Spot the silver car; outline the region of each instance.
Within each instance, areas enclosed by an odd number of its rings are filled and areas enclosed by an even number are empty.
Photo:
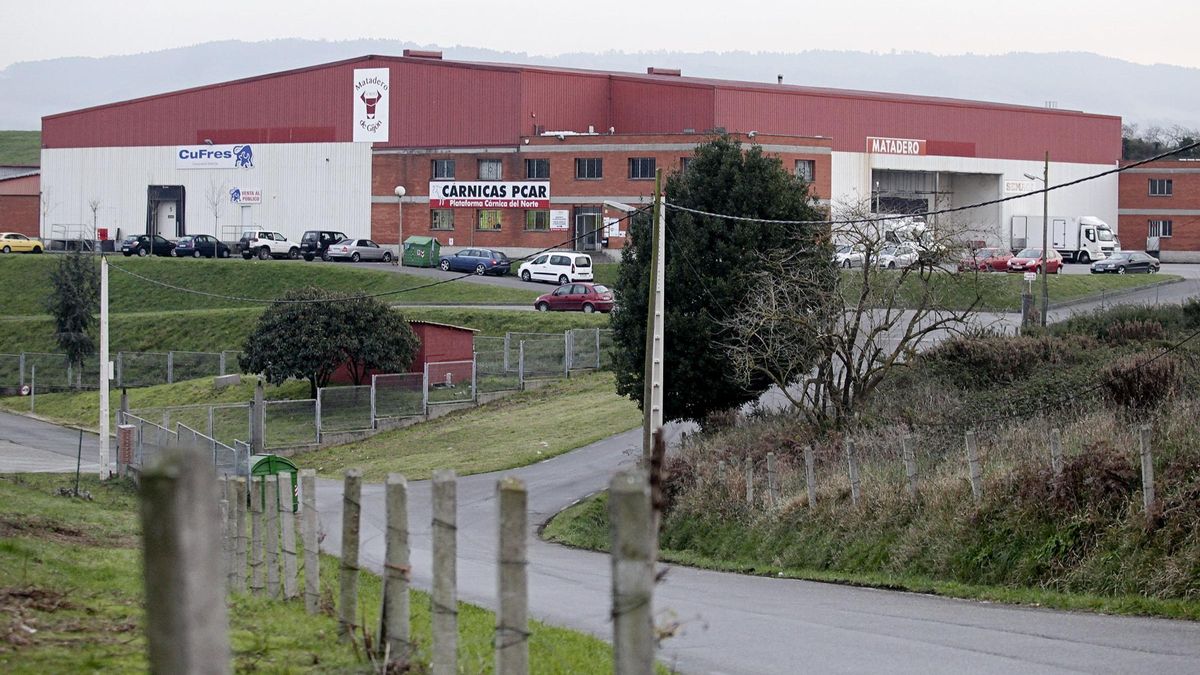
[[[327,247],[328,257],[332,260],[348,260],[352,262],[358,262],[363,261],[376,262],[380,261],[390,263],[393,259],[393,252],[389,249],[380,247],[377,243],[368,239],[344,239]]]

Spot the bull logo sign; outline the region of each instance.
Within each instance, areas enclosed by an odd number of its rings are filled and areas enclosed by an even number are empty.
[[[373,68],[371,69],[354,69],[353,77],[354,142],[387,142],[388,136],[390,89],[390,70],[386,68]]]

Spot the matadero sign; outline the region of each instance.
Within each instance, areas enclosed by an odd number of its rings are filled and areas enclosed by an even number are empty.
[[[885,154],[919,156],[926,155],[926,140],[879,137],[866,137],[867,153],[874,154]]]
[[[550,205],[550,187],[548,182],[542,181],[515,182],[511,181],[434,181],[429,184],[430,208],[534,209],[548,209]]]

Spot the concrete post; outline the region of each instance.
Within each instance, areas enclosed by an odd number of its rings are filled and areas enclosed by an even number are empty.
[[[118,352],[116,362],[116,383],[119,388],[124,388],[123,377],[123,352]]]
[[[976,440],[975,435],[973,431],[966,431],[965,436],[967,457],[968,461],[969,477],[973,499],[977,504],[982,500],[983,493],[982,484],[982,470],[980,462],[978,458]]]
[[[318,515],[316,509],[315,480],[316,476],[314,469],[300,469],[302,505],[302,524],[303,532],[305,587],[305,601],[306,611],[310,614],[319,614],[319,570]]]
[[[859,467],[854,440],[847,440],[846,447],[852,504],[856,506],[860,503],[861,493]]]
[[[809,509],[816,507],[816,493],[815,470],[814,453],[812,445],[810,444],[805,446],[804,452],[806,473],[806,489]]]
[[[298,589],[297,556],[295,533],[296,522],[294,508],[294,500],[295,488],[292,474],[288,472],[279,474],[280,499],[279,506],[279,518],[281,529],[281,537],[283,560],[283,597],[288,600],[295,599],[299,594]]]
[[[140,483],[140,512],[143,541],[143,574],[145,590],[145,627],[148,650],[148,670],[152,673],[208,673],[220,675],[231,672],[231,657],[225,599],[220,566],[220,528],[214,472],[208,464],[179,452],[171,452],[142,476]]]
[[[652,553],[651,508],[648,481],[644,471],[634,470],[616,474],[610,484],[609,508],[612,576],[613,666],[616,675],[646,675],[654,672],[655,639],[653,621],[654,558]]]
[[[317,388],[317,396],[314,401],[314,411],[316,434],[316,443],[319,445],[321,441],[322,415],[321,404],[321,396],[322,388]]]
[[[378,647],[381,653],[386,652],[391,660],[403,662],[410,656],[409,587],[411,575],[407,501],[408,491],[404,475],[392,473],[387,476],[385,487],[386,513],[387,513],[383,589],[380,632]]]
[[[519,389],[523,391],[525,388],[524,378],[525,372],[525,364],[524,341],[519,341],[518,368],[518,375]]]
[[[226,369],[226,358],[225,353],[223,350],[219,355],[219,375],[223,376],[227,374]]]
[[[219,508],[220,524],[221,568],[223,579],[223,587],[227,593],[232,587],[232,563],[231,546],[232,538],[230,534],[230,514],[232,506],[229,500],[223,497],[218,502]]]
[[[769,506],[773,509],[779,505],[779,488],[776,467],[776,458],[774,452],[768,452],[766,463],[767,479],[767,490]]]
[[[351,642],[356,625],[359,561],[359,542],[361,495],[361,472],[358,468],[345,471],[343,500],[342,547],[340,570],[340,591],[338,635],[343,642]]]
[[[279,480],[277,474],[271,474],[264,477],[265,483],[265,536],[264,540],[267,595],[273,599],[280,599],[279,546]]]
[[[595,328],[595,337],[596,359],[595,366],[598,371],[602,366],[601,349],[600,328]]]
[[[377,411],[376,404],[377,376],[373,374],[371,377],[370,402],[371,428],[376,429]]]
[[[432,535],[434,575],[431,599],[432,629],[432,675],[455,675],[457,671],[457,604],[456,569],[456,473],[452,470],[439,470],[434,473],[432,485]]]
[[[258,379],[255,386],[253,402],[250,409],[250,436],[251,454],[263,454],[265,447],[265,428],[264,419],[265,415],[264,390],[262,379]]]
[[[247,556],[246,522],[247,498],[247,483],[245,477],[239,476],[233,479],[234,489],[234,499],[237,506],[237,519],[235,523],[235,573],[233,589],[236,592],[244,592],[246,588]]]
[[[23,388],[25,385],[25,377],[26,355],[24,351],[19,354],[19,388]]]
[[[167,383],[171,385],[174,381],[173,376],[174,354],[174,350],[167,351]]]
[[[423,369],[422,400],[422,415],[428,415],[430,382],[429,373],[429,364],[426,362]]]
[[[745,495],[746,502],[748,507],[754,507],[754,464],[752,458],[746,457],[744,461]]]
[[[1154,477],[1153,459],[1151,445],[1151,427],[1143,424],[1139,429],[1139,437],[1143,495],[1143,503],[1145,515],[1148,522],[1152,522],[1156,515],[1157,510]]]
[[[1055,476],[1061,476],[1063,469],[1063,462],[1061,430],[1055,427],[1050,434],[1050,450],[1052,469]]]
[[[478,403],[478,388],[477,384],[478,380],[477,356],[477,352],[473,352],[472,360],[471,383],[471,401]]]
[[[251,522],[251,534],[250,563],[251,573],[250,588],[252,593],[256,595],[262,595],[265,589],[264,576],[265,572],[263,555],[263,482],[261,478],[257,480],[251,477],[250,488]]]
[[[717,465],[717,473],[719,482],[723,484],[725,483],[727,476],[727,465],[724,460],[720,460]]]
[[[903,459],[907,481],[907,490],[910,498],[916,498],[918,495],[918,470],[911,437],[905,436],[902,440],[902,451]]]
[[[499,543],[497,555],[499,609],[496,613],[496,630],[494,635],[495,675],[526,675],[529,670],[528,639],[529,635],[528,616],[527,563],[526,543],[527,531],[527,494],[524,484],[518,479],[510,477],[497,482],[497,500],[499,508]]]

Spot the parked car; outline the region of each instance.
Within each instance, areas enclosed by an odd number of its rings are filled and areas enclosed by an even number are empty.
[[[26,252],[33,253],[42,253],[44,249],[42,243],[39,239],[31,238],[19,233],[9,232],[0,232],[0,253]]]
[[[367,239],[351,239],[347,238],[333,244],[326,249],[326,254],[329,260],[347,260],[351,262],[365,261],[370,262],[392,262],[394,255],[390,249],[382,248],[374,241]]]
[[[524,281],[544,281],[555,282],[561,285],[575,281],[589,281],[593,280],[592,261],[588,254],[565,251],[552,251],[540,255],[530,261],[523,263],[519,269],[519,276]]]
[[[598,312],[611,312],[614,306],[614,297],[612,291],[603,285],[588,283],[571,283],[561,285],[553,292],[541,295],[534,301],[534,307],[540,311],[582,311],[586,313]]]
[[[121,252],[127,257],[135,255],[142,257],[152,254],[159,256],[169,256],[177,244],[159,235],[140,234],[142,235],[129,235],[121,242]]]
[[[838,246],[835,252],[834,261],[836,265],[843,268],[863,267],[865,259],[864,252],[860,246],[846,244]]]
[[[325,260],[329,260],[325,253],[328,247],[340,241],[348,239],[347,235],[338,231],[309,230],[303,233],[300,243],[300,252],[306,261],[313,261],[317,256]]]
[[[918,250],[910,244],[902,244],[898,245],[890,245],[885,247],[880,251],[877,264],[881,268],[893,269],[902,268],[906,268],[915,264],[919,261],[920,256]]]
[[[1129,251],[1119,251],[1110,254],[1106,259],[1092,263],[1089,271],[1094,274],[1101,273],[1114,273],[1118,274],[1135,273],[1157,273],[1160,269],[1160,260],[1146,253]]]
[[[181,237],[169,254],[173,256],[180,257],[191,257],[226,258],[230,256],[230,249],[227,245],[210,235],[199,234]]]
[[[998,271],[1006,271],[1008,262],[1013,256],[1009,249],[986,247],[976,249],[959,261],[958,266],[958,271],[983,271],[987,272]]]
[[[300,248],[279,232],[260,230],[245,230],[239,242],[239,248],[243,258],[248,260],[255,256],[262,260],[274,257],[281,258],[298,259]]]
[[[511,266],[509,258],[502,252],[490,249],[478,248],[462,249],[454,254],[442,255],[439,261],[439,267],[444,271],[473,272],[480,275],[493,274],[502,276],[509,273]]]
[[[1040,271],[1043,263],[1042,256],[1042,249],[1030,247],[1020,251],[1008,261],[1007,272],[1013,272]],[[1051,254],[1046,262],[1046,272],[1050,274],[1057,274],[1061,272],[1064,262],[1062,255],[1056,250],[1051,249]]]

